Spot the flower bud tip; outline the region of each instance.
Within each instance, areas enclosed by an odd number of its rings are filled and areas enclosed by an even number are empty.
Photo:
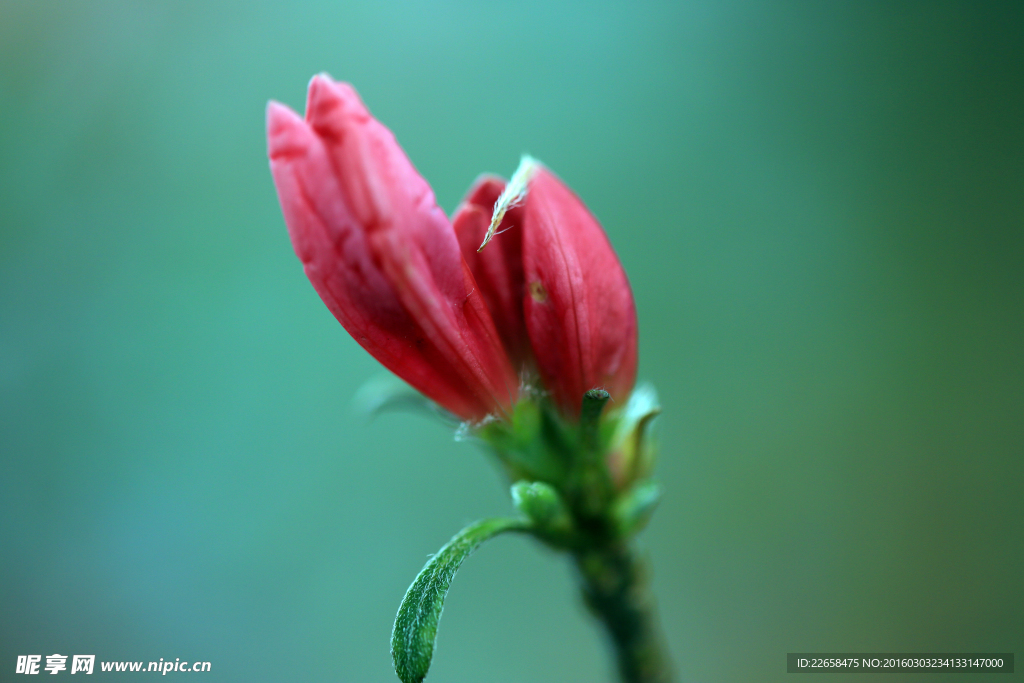
[[[497,233],[497,229],[509,209],[522,203],[527,194],[529,182],[540,168],[542,164],[528,155],[523,155],[519,166],[497,200],[494,206],[491,222],[483,241],[477,251],[481,251]]]

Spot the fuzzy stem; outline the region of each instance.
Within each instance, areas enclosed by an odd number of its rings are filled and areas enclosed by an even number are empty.
[[[573,554],[580,578],[584,601],[590,610],[603,624],[615,651],[619,671],[623,683],[670,683],[673,678],[668,656],[658,628],[652,598],[648,589],[645,564],[627,544],[619,543],[613,545],[577,551]]]

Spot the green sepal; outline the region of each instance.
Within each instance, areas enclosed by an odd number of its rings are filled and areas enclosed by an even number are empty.
[[[524,397],[516,403],[508,420],[489,422],[476,429],[474,435],[489,445],[501,461],[511,481],[522,480],[557,482],[564,480],[573,465],[572,455],[580,450],[578,435],[566,425],[547,400],[533,397]]]
[[[396,672],[402,683],[420,683],[425,677],[430,666],[444,601],[453,577],[464,560],[483,542],[503,532],[528,530],[531,525],[524,519],[496,518],[478,521],[468,526],[457,534],[428,561],[408,590],[400,606],[393,629],[391,651]]]
[[[599,452],[600,446],[601,413],[610,399],[610,394],[602,389],[593,389],[586,392],[583,397],[580,418],[581,435],[585,446],[592,452]]]

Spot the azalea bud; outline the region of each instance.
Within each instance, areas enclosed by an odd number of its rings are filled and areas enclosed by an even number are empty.
[[[352,87],[320,74],[311,80],[304,119],[282,105],[271,101],[266,112],[270,165],[292,242],[310,280],[328,308],[359,344],[396,374],[437,403],[463,419],[479,420],[490,414],[505,414],[517,398],[518,380],[482,294],[462,254],[452,225],[436,203],[431,188],[413,167],[388,129],[372,117]]]
[[[607,390],[614,402],[628,397],[635,381],[637,366],[637,326],[635,306],[627,278],[602,228],[575,194],[551,172],[540,165],[532,175],[523,207],[524,221],[522,250],[526,291],[524,309],[525,322],[539,370],[546,386],[565,415],[579,417],[583,395],[596,388]]]

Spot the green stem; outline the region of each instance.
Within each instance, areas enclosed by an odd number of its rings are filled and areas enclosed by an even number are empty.
[[[621,678],[624,683],[669,683],[673,678],[668,656],[657,625],[652,599],[648,590],[645,565],[627,544],[615,544],[575,552],[574,557],[581,581],[584,600],[591,612],[602,622],[614,648]]]

